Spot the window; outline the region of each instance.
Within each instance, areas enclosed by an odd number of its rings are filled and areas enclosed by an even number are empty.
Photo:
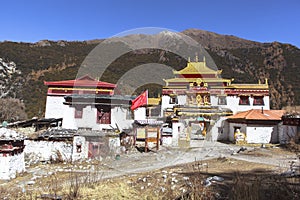
[[[81,153],[82,151],[82,144],[81,143],[77,143],[76,145],[76,149],[77,153]]]
[[[218,99],[218,105],[227,105],[227,103],[226,96],[219,96]]]
[[[151,109],[151,116],[160,116],[161,108],[162,107],[158,106]]]
[[[97,123],[102,124],[110,124],[111,122],[111,113],[109,109],[109,111],[105,111],[101,109],[100,112],[97,108]]]
[[[92,144],[92,149],[94,150],[98,150],[99,148],[100,147],[96,144]]]
[[[178,101],[177,96],[171,96],[170,98],[170,102],[168,103],[173,104],[178,104]]]
[[[160,111],[161,107],[159,106],[155,107],[150,107],[146,108],[146,117],[155,117],[160,116]]]
[[[76,118],[82,118],[83,110],[83,108],[81,107],[75,107],[75,111],[74,116]]]
[[[254,96],[253,106],[254,105],[264,105],[264,103],[263,96]]]
[[[235,126],[233,127],[234,129],[234,133],[240,131],[241,129],[241,127],[239,126]]]
[[[250,104],[249,101],[249,96],[240,96],[239,105],[249,105]]]

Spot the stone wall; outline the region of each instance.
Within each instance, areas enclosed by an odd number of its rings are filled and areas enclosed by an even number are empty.
[[[212,126],[211,131],[212,138],[211,136],[212,141],[224,141],[228,140],[229,136],[229,125],[227,121],[226,122],[227,117],[220,117],[215,123],[210,126]]]
[[[297,132],[298,132],[297,130],[297,126],[286,125],[282,125],[282,127],[279,132],[279,140],[280,144],[287,144],[292,138],[296,138]]]
[[[44,140],[46,141],[40,140],[37,141],[33,140],[25,140],[25,145],[26,145],[24,150],[25,156],[25,160],[26,164],[32,164],[40,162],[48,162],[51,160],[71,161],[72,157],[72,154],[73,146],[72,142],[58,141],[50,141]]]
[[[20,173],[25,171],[24,154],[24,152],[10,156],[12,155],[10,155],[4,156],[1,152],[0,155],[0,179],[7,180],[11,179],[16,177],[17,173]]]

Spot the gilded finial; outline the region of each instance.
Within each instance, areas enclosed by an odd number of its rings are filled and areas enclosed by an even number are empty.
[[[269,79],[265,78],[265,84],[268,85],[268,80]]]
[[[196,53],[195,62],[198,62],[198,55]]]
[[[203,58],[203,62],[206,63],[206,59],[204,55]]]
[[[260,78],[258,81],[258,84],[261,84]]]
[[[190,62],[190,57],[188,57],[188,62]]]

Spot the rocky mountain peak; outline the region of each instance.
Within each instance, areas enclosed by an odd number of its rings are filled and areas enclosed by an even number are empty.
[[[14,95],[17,91],[15,90],[20,86],[21,86],[19,82],[17,80],[19,76],[20,78],[21,72],[21,71],[17,69],[15,62],[9,61],[4,60],[6,59],[0,58],[0,98],[6,97],[7,96],[11,96],[14,92]]]
[[[216,33],[203,30],[193,29],[188,29],[181,32],[189,36],[198,42],[203,46],[206,48],[215,48],[226,49],[245,48],[262,47],[264,43],[261,43],[249,40],[244,39],[231,35],[226,35],[218,34]]]

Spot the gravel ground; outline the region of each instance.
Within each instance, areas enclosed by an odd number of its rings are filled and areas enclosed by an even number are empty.
[[[217,142],[211,142],[203,140],[196,140],[191,142],[190,148],[174,148],[161,146],[158,151],[153,150],[147,153],[143,153],[139,152],[135,149],[127,154],[121,154],[118,160],[113,157],[98,161],[88,160],[83,162],[75,163],[71,165],[66,163],[62,164],[48,164],[33,166],[26,169],[26,173],[16,179],[6,182],[0,182],[0,186],[9,187],[23,187],[29,184],[36,185],[41,185],[43,181],[55,174],[67,172],[88,173],[98,171],[97,176],[94,175],[94,181],[107,178],[119,177],[125,175],[147,172],[164,168],[197,161],[202,161],[217,158],[223,158],[234,159],[274,166],[280,173],[290,170],[291,162],[295,161],[299,166],[299,161],[295,153],[288,152],[277,147],[271,148],[250,147],[246,146],[247,150],[239,151],[242,147],[236,145]],[[69,180],[65,179],[60,182],[60,184],[67,184]]]

